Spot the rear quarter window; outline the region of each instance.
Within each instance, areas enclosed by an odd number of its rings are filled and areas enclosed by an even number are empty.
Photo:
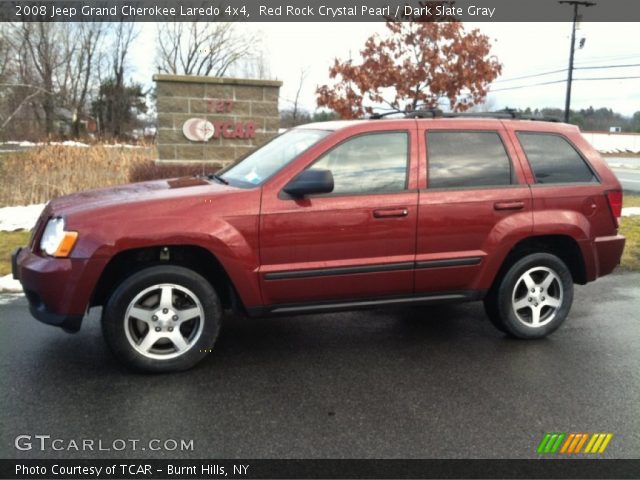
[[[535,178],[536,183],[543,184],[598,182],[597,178],[589,166],[580,154],[565,137],[555,134],[533,133],[518,132],[517,136],[526,156]]]

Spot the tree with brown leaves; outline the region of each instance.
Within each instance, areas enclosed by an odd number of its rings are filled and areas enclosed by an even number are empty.
[[[317,90],[317,105],[333,109],[343,118],[356,118],[372,112],[375,105],[392,109],[411,110],[422,108],[436,108],[441,100],[445,100],[452,111],[463,111],[481,102],[487,94],[487,87],[500,73],[502,67],[495,56],[490,55],[491,45],[489,39],[477,29],[466,32],[462,23],[453,21],[441,22],[413,18],[408,21],[388,21],[386,25],[388,33],[385,37],[377,34],[370,37],[361,51],[362,62],[336,60],[330,70],[330,78],[335,80],[332,85],[322,85]]]

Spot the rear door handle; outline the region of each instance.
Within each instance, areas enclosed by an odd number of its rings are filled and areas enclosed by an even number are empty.
[[[390,209],[374,210],[373,213],[374,218],[380,218],[401,217],[406,217],[408,214],[408,208],[400,208],[398,209]]]
[[[524,201],[506,201],[502,202],[498,202],[494,203],[494,209],[497,210],[520,210],[524,208]]]

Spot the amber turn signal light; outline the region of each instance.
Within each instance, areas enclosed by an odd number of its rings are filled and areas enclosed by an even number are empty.
[[[64,237],[60,243],[54,254],[55,257],[68,257],[76,243],[78,235],[77,232],[64,232]]]

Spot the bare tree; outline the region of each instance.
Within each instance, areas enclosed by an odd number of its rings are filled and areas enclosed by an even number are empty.
[[[299,100],[300,94],[305,80],[307,76],[308,72],[307,68],[302,68],[300,71],[300,77],[299,81],[298,86],[293,104],[292,115],[294,123],[298,120]]]
[[[309,67],[300,68],[299,80],[294,98],[281,98],[288,106],[281,110],[280,113],[281,126],[284,128],[290,128],[302,124],[310,122],[312,118],[310,112],[303,108],[301,108],[300,102],[300,98],[303,87],[308,74]]]
[[[78,82],[77,86],[74,90],[74,95],[73,100],[77,112],[81,113],[88,101],[88,97],[91,89],[96,90],[96,70],[99,60],[99,53],[103,43],[103,39],[106,29],[103,23],[81,23],[82,51],[77,62]],[[77,132],[77,123],[76,125],[76,134]]]
[[[58,93],[60,103],[71,110],[74,116],[73,125],[74,134],[78,136],[81,119],[89,100],[90,94],[95,93],[98,84],[97,70],[100,50],[103,46],[103,41],[107,31],[106,23],[99,22],[86,22],[74,24],[64,45],[66,51],[65,55],[69,60],[64,67],[62,74],[58,76]]]
[[[157,66],[159,71],[163,73],[174,74],[213,76],[221,77],[226,75],[231,67],[248,55],[254,46],[252,38],[244,38],[237,34],[235,27],[232,23],[211,22],[201,22],[179,23],[160,23],[157,32]]]
[[[122,112],[129,116],[130,99],[123,99],[121,94],[126,91],[125,76],[128,70],[127,59],[138,29],[134,23],[121,21],[113,23],[65,23],[27,22],[0,25],[0,123],[5,135],[19,134],[40,137],[42,132],[49,136],[55,134],[56,120],[63,119],[77,136],[80,132],[80,125],[89,106],[93,106],[101,94],[103,83],[108,81],[112,127],[119,131],[120,125],[117,119],[122,118]]]
[[[18,84],[0,84],[0,86],[25,87],[33,88],[34,91],[23,98],[19,100],[16,107],[11,111],[6,113],[0,125],[0,131],[4,130],[5,128],[11,121],[22,109],[26,105],[33,99],[37,96],[41,94],[46,92],[39,87],[30,85]]]
[[[228,72],[230,76],[259,79],[267,79],[271,78],[268,62],[265,54],[263,50],[257,48],[257,49],[245,55],[232,66],[230,68]]]
[[[101,134],[116,137],[121,137],[128,133],[134,127],[136,112],[146,112],[145,93],[140,85],[128,83],[124,79],[128,68],[128,57],[131,47],[139,32],[135,23],[122,21],[111,25],[110,37],[112,38],[112,44],[108,47],[110,53],[102,56],[102,61],[98,70],[100,85],[98,94],[92,105],[94,113],[100,124]]]
[[[12,67],[11,48],[9,37],[10,34],[6,23],[0,23],[0,82],[5,82],[10,73]]]
[[[4,133],[6,128],[10,123],[19,113],[24,111],[24,107],[42,93],[39,88],[28,83],[23,83],[18,53],[15,48],[17,43],[14,40],[14,25],[7,23],[0,23],[0,129]]]
[[[135,23],[122,21],[115,24],[114,33],[114,43],[112,47],[112,53],[111,68],[117,84],[124,84],[124,76],[128,54],[132,43],[137,37],[139,32]]]
[[[69,52],[62,47],[65,43],[65,37],[68,32],[68,24],[48,22],[25,22],[15,26],[13,41],[13,48],[18,54],[18,60],[20,64],[20,72],[25,84],[36,84],[42,91],[42,95],[38,96],[44,114],[45,134],[52,135],[54,128],[55,102],[54,93],[56,76],[62,66],[69,61]]]

